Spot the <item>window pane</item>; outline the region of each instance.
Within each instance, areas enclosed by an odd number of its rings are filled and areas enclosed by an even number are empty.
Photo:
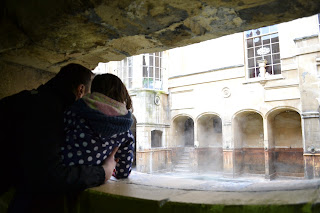
[[[146,58],[144,54],[143,57],[143,65],[146,66]]]
[[[255,66],[253,57],[252,59],[248,59],[248,67],[251,68]]]
[[[161,65],[159,63],[160,59],[159,57],[155,57],[155,66],[158,67]]]
[[[264,34],[270,33],[269,32],[269,27],[264,27],[262,28],[261,29],[261,33]]]
[[[264,59],[268,60],[267,61],[266,65],[267,63],[267,65],[272,64],[271,57],[271,55],[267,55],[263,57],[265,58]]]
[[[252,35],[252,30],[248,30],[250,31],[246,31],[246,36],[247,38],[252,37],[253,33]]]
[[[271,39],[271,41],[272,43],[279,42],[278,33],[270,35]]]
[[[273,60],[273,64],[281,63],[280,62],[280,54],[275,54],[272,56]]]
[[[252,48],[250,49],[248,49],[248,58],[250,58],[254,57],[254,49]]]
[[[262,45],[261,41],[261,37],[256,37],[258,38],[254,38],[254,44],[255,46],[259,46]]]
[[[256,57],[256,67],[259,67],[259,65],[258,61],[263,59],[261,58],[263,57]]]
[[[127,80],[127,76],[128,72],[127,73],[127,68],[125,65],[123,68],[123,73],[122,80],[125,81]]]
[[[153,77],[154,76],[153,73],[154,69],[153,71],[153,67],[149,67],[149,77]]]
[[[266,66],[266,73],[269,73],[270,75],[274,74],[272,72],[272,66]]]
[[[261,56],[261,51],[260,53],[259,51],[261,48],[261,46],[258,47],[256,47],[255,50],[255,56],[258,57],[256,56]],[[258,54],[259,52],[260,54]]]
[[[143,78],[143,88],[148,88],[148,78]]]
[[[279,51],[279,43],[274,43],[276,44],[272,44],[272,53],[279,53],[280,49]]]
[[[132,88],[132,78],[129,78],[128,87],[128,88]]]
[[[152,89],[153,89],[153,78],[149,78],[149,82],[147,83],[149,83],[149,87],[147,88]]]
[[[267,44],[271,43],[270,42],[270,36],[269,35],[267,36],[263,36],[262,39],[264,45]]]
[[[253,39],[248,39],[247,42],[247,48],[249,48],[253,47]]]
[[[273,66],[273,70],[274,74],[281,74],[281,65],[279,64],[280,65],[275,65]]]
[[[260,77],[260,69],[259,68],[255,68],[256,77]]]
[[[253,30],[254,35],[252,36],[259,36],[261,34],[260,29],[255,29],[257,30]]]
[[[249,78],[254,78],[255,76],[255,68],[251,69],[249,69]]]
[[[143,67],[143,77],[148,77],[148,74],[147,67]]]
[[[265,48],[265,53],[267,54],[271,54],[271,45],[266,45],[262,46]]]
[[[270,26],[270,32],[272,33],[273,32],[277,32],[278,30],[277,29],[277,25],[272,25],[274,26]]]
[[[133,57],[129,57],[128,60],[128,66],[132,66],[133,64]]]
[[[153,66],[154,65],[153,60],[153,55],[150,55],[149,58],[149,66]]]
[[[155,70],[155,77],[156,79],[160,79],[160,75],[159,68],[156,67]]]

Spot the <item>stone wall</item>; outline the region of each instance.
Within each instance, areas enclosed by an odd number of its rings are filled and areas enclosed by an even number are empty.
[[[0,74],[1,78],[0,83],[0,99],[7,96],[17,93],[23,90],[28,90],[35,89],[42,84],[45,83],[53,77],[54,77],[55,73],[53,73],[41,70],[10,63],[0,62]]]

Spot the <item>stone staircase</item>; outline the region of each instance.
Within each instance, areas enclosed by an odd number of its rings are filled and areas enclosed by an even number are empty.
[[[173,172],[176,173],[190,173],[192,171],[191,164],[190,154],[190,149],[186,148],[185,148],[183,153],[180,156],[178,160],[176,165],[173,168]]]

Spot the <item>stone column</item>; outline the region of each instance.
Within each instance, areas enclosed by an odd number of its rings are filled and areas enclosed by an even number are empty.
[[[233,177],[234,177],[234,146],[232,143],[232,130],[231,121],[226,121],[228,122],[223,122],[222,130],[223,136],[223,170],[224,176]]]
[[[275,178],[274,156],[274,149],[272,133],[272,123],[270,122],[265,118],[263,119],[264,135],[264,145],[265,163],[265,179],[267,179],[271,180]]]
[[[304,151],[305,177],[309,179],[315,178],[319,178],[320,176],[320,129],[319,112],[304,112],[301,114],[302,122],[302,133],[303,145]]]
[[[194,146],[195,148],[199,147],[198,135],[197,132],[198,134],[197,130],[198,128],[196,120],[194,123]]]

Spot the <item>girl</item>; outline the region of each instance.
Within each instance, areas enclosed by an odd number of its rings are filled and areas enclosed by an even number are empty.
[[[98,75],[93,79],[91,89],[92,94],[88,94],[74,104],[70,109],[65,112],[65,126],[66,142],[61,148],[63,164],[71,166],[84,164],[87,165],[102,165],[103,161],[110,155],[111,156],[113,150],[118,148],[115,157],[117,164],[113,175],[117,178],[125,178],[129,176],[131,169],[133,159],[134,139],[132,134],[129,129],[133,121],[131,117],[132,105],[131,99],[125,86],[119,78],[112,74]]]

